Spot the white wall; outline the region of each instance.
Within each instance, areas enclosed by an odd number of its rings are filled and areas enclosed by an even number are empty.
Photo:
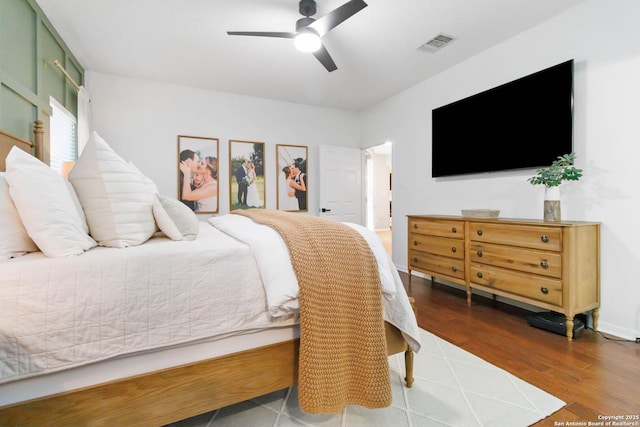
[[[364,147],[393,140],[393,257],[397,267],[406,269],[407,251],[406,214],[459,214],[462,208],[499,208],[503,217],[542,218],[543,187],[533,186],[526,181],[534,171],[496,173],[435,180],[431,178],[431,113],[432,109],[570,59],[574,58],[574,150],[577,154],[577,165],[586,171],[581,181],[563,184],[562,219],[601,221],[601,294],[600,329],[627,338],[640,337],[640,220],[640,193],[637,162],[640,157],[640,19],[640,3],[636,0],[592,0],[559,16],[361,113],[362,139]]]
[[[92,101],[93,127],[121,157],[132,162],[144,173],[156,183],[161,194],[177,198],[178,178],[177,160],[178,156],[177,135],[184,135],[219,138],[219,204],[219,213],[229,213],[229,139],[265,142],[266,207],[276,209],[276,168],[275,145],[280,144],[308,146],[309,165],[308,174],[309,214],[318,215],[318,144],[360,147],[358,120],[355,113],[191,88],[92,72],[87,72],[85,78]]]

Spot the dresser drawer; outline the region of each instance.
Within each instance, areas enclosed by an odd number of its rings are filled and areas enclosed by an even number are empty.
[[[471,263],[470,268],[470,278],[472,285],[475,284],[499,290],[523,297],[558,306],[562,306],[562,281],[558,279],[542,276],[528,274],[475,263]]]
[[[459,239],[464,239],[464,221],[449,220],[443,219],[435,219],[425,220],[417,218],[409,218],[409,232],[412,233],[429,235]]]
[[[465,275],[464,268],[464,260],[410,250],[409,255],[409,260],[410,268],[424,271],[438,275],[449,276],[464,280]]]
[[[517,226],[492,223],[474,222],[469,223],[470,231],[470,239],[473,241],[493,243],[553,251],[561,251],[562,247],[562,229],[557,227],[531,226],[521,225]]]
[[[464,259],[464,242],[463,240],[417,234],[411,233],[409,236],[409,248],[412,250],[431,253],[460,259]]]
[[[469,254],[470,261],[535,274],[558,278],[562,278],[561,255],[559,252],[544,251],[529,249],[522,249],[517,247],[475,242],[471,242]]]
[[[534,219],[460,217],[448,215],[408,215],[408,240],[409,290],[413,270],[460,285],[466,286],[467,303],[471,305],[472,293],[474,289],[548,310],[552,310],[569,316],[593,310],[594,326],[600,304],[600,223],[581,221],[546,222]],[[571,331],[567,331],[567,339],[572,340]]]

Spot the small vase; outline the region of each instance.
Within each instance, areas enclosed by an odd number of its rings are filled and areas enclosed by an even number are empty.
[[[560,194],[560,190],[558,186],[551,187],[545,187],[544,210],[544,221],[561,221],[561,209]]]

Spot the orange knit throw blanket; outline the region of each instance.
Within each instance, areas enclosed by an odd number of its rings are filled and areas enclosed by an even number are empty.
[[[252,209],[231,212],[246,216],[257,222],[270,226],[280,233],[288,247],[293,267],[299,283],[300,327],[301,332],[298,377],[300,407],[307,413],[339,413],[346,405],[359,405],[371,408],[389,407],[392,400],[384,325],[380,278],[375,258],[363,236],[345,224],[316,217],[275,210]]]

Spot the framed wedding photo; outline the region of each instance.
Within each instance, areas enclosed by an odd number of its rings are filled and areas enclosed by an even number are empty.
[[[277,209],[287,211],[308,211],[307,204],[308,200],[307,189],[307,168],[308,146],[286,145],[277,144],[276,149],[277,173]]]
[[[198,214],[217,214],[219,209],[218,196],[218,172],[219,140],[214,138],[178,135],[178,199]]]
[[[264,142],[241,141],[237,140],[229,140],[230,206],[230,210],[256,208],[265,208],[265,203]]]

